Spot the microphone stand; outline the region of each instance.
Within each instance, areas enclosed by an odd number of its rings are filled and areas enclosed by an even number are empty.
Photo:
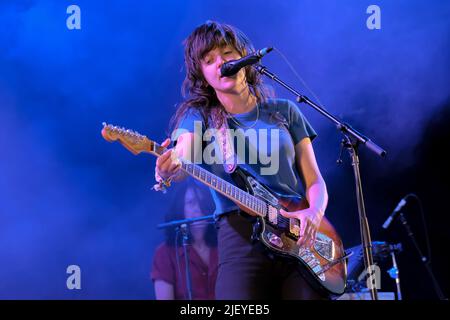
[[[186,281],[186,285],[188,296],[188,300],[192,300],[192,285],[191,278],[190,265],[190,261],[188,252],[187,247],[189,243],[188,227],[187,224],[183,223],[182,225],[178,227],[182,234],[182,239],[183,248],[185,259],[185,269]]]
[[[434,288],[434,289],[440,300],[447,300],[442,291],[436,278],[435,277],[431,268],[431,264],[429,259],[423,255],[421,250],[408,223],[405,216],[401,211],[399,214],[400,220],[402,224],[405,228],[409,237],[410,237],[412,242],[425,266],[428,273],[432,281]]]
[[[357,202],[359,215],[360,229],[365,267],[371,283],[368,287],[370,289],[372,300],[378,300],[378,295],[376,285],[376,280],[373,260],[371,240],[370,232],[365,209],[363,193],[359,165],[358,148],[360,144],[364,145],[370,150],[376,153],[379,157],[384,157],[387,152],[369,139],[354,129],[348,124],[344,123],[340,120],[318,105],[313,102],[307,97],[301,94],[281,80],[264,66],[258,64],[253,66],[259,73],[268,77],[282,86],[295,95],[297,103],[306,103],[334,123],[344,136],[342,143],[342,147],[347,149],[351,155],[355,181]]]
[[[181,231],[182,235],[182,242],[185,259],[185,273],[186,285],[188,300],[192,300],[192,285],[190,267],[190,263],[189,254],[187,248],[189,244],[189,238],[188,225],[196,222],[205,220],[214,219],[214,215],[207,216],[187,219],[177,220],[165,223],[160,224],[156,227],[159,229],[172,227],[176,227],[176,229]]]

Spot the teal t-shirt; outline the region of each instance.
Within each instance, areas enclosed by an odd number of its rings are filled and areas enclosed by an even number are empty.
[[[234,145],[239,165],[259,181],[278,194],[287,196],[296,194],[304,196],[304,190],[295,163],[295,145],[307,136],[312,140],[316,137],[316,133],[299,109],[297,105],[290,100],[280,99],[269,99],[266,103],[260,104],[247,113],[237,114],[227,120],[230,128],[234,134]],[[222,163],[212,163],[211,157],[219,150],[214,142],[215,138],[207,138],[203,143],[203,155],[200,166],[225,180],[234,184],[230,176],[225,170]],[[195,132],[195,124],[197,120],[197,132],[200,127],[203,140],[206,129],[202,116],[198,110],[191,108],[183,117],[178,126],[181,130],[173,134],[172,140],[176,140],[177,136],[183,132]],[[216,208],[215,215],[231,211],[238,208],[232,201],[210,188]]]

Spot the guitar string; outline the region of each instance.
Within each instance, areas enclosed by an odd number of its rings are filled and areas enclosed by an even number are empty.
[[[218,185],[220,180],[222,184],[222,189],[225,185],[225,190],[227,190],[230,186],[230,190],[235,189],[236,193],[243,192],[245,196],[249,197],[250,201],[250,205],[256,204],[258,212],[261,205],[264,209],[264,212],[267,216],[269,204],[263,200],[256,197],[235,186],[223,179],[218,177],[214,177],[217,179],[216,187],[219,189]],[[201,176],[201,172],[205,174],[205,181],[209,184],[212,186],[212,183],[207,182],[207,177],[210,176],[212,181],[214,175],[208,171],[194,164],[188,163],[185,161],[181,160],[182,164],[184,164],[186,168],[184,168],[187,172],[191,171],[187,169],[187,165],[192,165],[192,174],[196,175],[194,169],[197,168],[198,170],[198,177],[203,180]],[[290,218],[285,217],[278,213],[277,214],[277,221],[289,226],[290,224]],[[242,204],[246,205],[244,201],[239,200]],[[227,191],[220,190],[223,192],[228,195]],[[233,194],[228,194],[231,196]]]

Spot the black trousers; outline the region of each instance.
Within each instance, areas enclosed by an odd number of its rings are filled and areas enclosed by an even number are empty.
[[[217,300],[266,300],[270,299],[301,300],[320,300],[329,299],[325,294],[315,291],[300,273],[298,262],[277,257],[273,258],[268,256],[261,247],[252,243],[251,238],[253,231],[252,222],[256,219],[237,212],[233,212],[223,216],[217,221],[218,233],[219,266],[215,292]]]

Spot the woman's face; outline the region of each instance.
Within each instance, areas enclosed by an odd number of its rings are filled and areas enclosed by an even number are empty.
[[[192,188],[188,188],[185,194],[185,200],[184,198],[185,204],[184,208],[185,214],[185,218],[194,218],[203,216],[203,214],[201,211],[200,203],[198,198],[195,192]]]
[[[235,76],[221,78],[220,67],[226,62],[232,60],[240,59],[242,57],[237,50],[229,45],[221,48],[216,48],[206,53],[201,61],[201,66],[204,77],[211,87],[213,87],[216,92],[225,93],[239,93],[246,87],[245,70],[243,67]]]
[[[191,218],[195,218],[204,216],[204,214],[201,210],[200,204],[200,200],[195,192],[192,188],[188,188],[185,194],[185,218],[189,219]],[[193,223],[190,226],[193,237],[194,242],[203,237],[203,234],[206,232],[207,222],[204,220]],[[211,214],[213,213],[208,213]]]

